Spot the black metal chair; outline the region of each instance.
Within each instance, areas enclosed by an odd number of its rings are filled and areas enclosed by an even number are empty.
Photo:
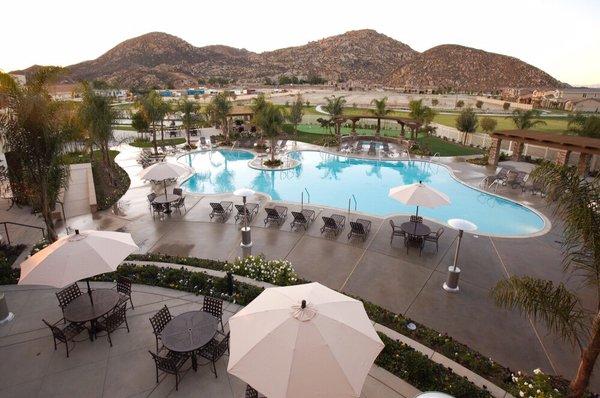
[[[248,384],[246,386],[245,394],[245,398],[258,398],[258,391],[256,390]]]
[[[291,211],[294,220],[290,223],[290,228],[292,229],[298,226],[303,226],[306,231],[310,224],[315,218],[315,213],[313,210],[305,209],[300,212]]]
[[[129,278],[122,276],[118,276],[116,284],[116,289],[120,296],[119,304],[129,301],[131,304],[131,308],[134,309],[134,307],[131,296],[131,291],[132,282]]]
[[[390,245],[391,245],[395,236],[402,237],[403,237],[404,241],[406,241],[407,237],[406,233],[402,230],[400,226],[396,225],[393,220],[389,220],[392,230],[392,231],[390,239]]]
[[[120,304],[108,314],[104,317],[99,319],[96,327],[97,331],[103,331],[107,332],[107,335],[110,346],[112,347],[111,333],[113,333],[117,330],[121,328],[126,328],[129,334],[129,329],[127,320],[126,315],[127,306],[126,302]]]
[[[154,200],[157,196],[157,194],[153,192],[149,194],[148,193],[147,198],[150,210],[152,213],[152,204]]]
[[[62,322],[66,322],[64,318],[52,324],[43,319],[42,320],[50,329],[52,333],[54,342],[54,349],[57,350],[57,343],[64,343],[66,347],[66,356],[69,357],[69,342],[75,343],[74,338],[84,330],[87,330],[82,324],[74,323],[69,322],[66,326],[60,327],[57,325]]]
[[[212,315],[217,318],[220,322],[221,326],[221,330],[225,330],[224,329],[222,318],[223,312],[223,300],[209,296],[205,296],[203,302],[202,311],[206,312]]]
[[[76,282],[55,293],[59,303],[64,318],[64,310],[67,305],[72,301],[83,294],[80,289]]]
[[[221,218],[222,221],[224,221],[233,208],[233,202],[227,201],[222,201],[218,203],[212,202],[211,201],[210,205],[212,209],[211,213],[209,215],[210,219],[217,217]]]
[[[181,198],[171,204],[172,208],[176,209],[180,215],[181,214],[181,210],[182,206],[185,210],[185,213],[187,213],[187,209],[185,205],[185,196],[181,196]]]
[[[336,214],[333,214],[329,217],[323,216],[322,219],[324,223],[320,230],[322,235],[325,231],[332,232],[336,236],[342,231],[345,225],[345,216],[340,215]]]
[[[159,341],[161,338],[161,334],[165,326],[171,321],[172,317],[169,310],[166,305],[161,309],[154,315],[150,318],[150,322],[152,326],[156,341],[156,351],[159,352]]]
[[[157,215],[162,216],[162,215],[165,211],[165,206],[161,203],[151,202],[153,220],[155,219],[155,215]]]
[[[439,248],[439,239],[443,233],[445,228],[441,227],[435,232],[433,232],[429,234],[430,235],[424,237],[424,241],[434,242],[436,245],[436,252],[438,252]]]
[[[183,192],[183,189],[181,188],[173,188],[173,194],[178,196],[182,196]]]
[[[212,362],[213,368],[213,372],[217,378],[216,363],[225,353],[225,352],[229,353],[229,347],[230,333],[227,333],[222,340],[219,341],[216,337],[204,346],[198,350],[198,354],[202,357]]]
[[[274,206],[276,207],[269,208],[265,207],[265,210],[268,216],[264,220],[264,226],[271,223],[275,223],[280,226],[285,222],[287,215],[288,208],[284,206]]]
[[[371,228],[371,221],[363,219],[358,219],[355,221],[350,221],[351,230],[349,232],[347,236],[348,240],[355,236],[360,236],[365,242]]]
[[[176,391],[178,391],[178,384],[182,377],[181,373],[181,369],[185,363],[190,357],[190,355],[185,353],[181,353],[169,351],[164,357],[149,351],[155,363],[156,373],[156,383],[159,383],[159,370],[165,373],[171,374],[176,377]]]
[[[411,215],[410,218],[410,222],[421,223],[423,222],[423,217],[414,215]]]

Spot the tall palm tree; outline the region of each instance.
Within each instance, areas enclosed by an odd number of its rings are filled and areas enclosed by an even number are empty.
[[[268,102],[264,93],[259,93],[252,101],[250,107],[252,111],[252,124],[257,127],[260,134],[259,142],[262,144],[263,140],[263,131],[261,127],[260,119],[263,115],[263,110],[268,106]]]
[[[186,96],[179,101],[178,105],[178,109],[182,114],[182,124],[184,129],[185,129],[187,141],[188,146],[191,147],[191,143],[190,130],[196,123],[198,118],[197,112],[198,110],[198,106],[196,102],[189,100]]]
[[[507,118],[511,118],[517,129],[524,130],[532,128],[538,125],[546,125],[546,122],[542,120],[537,120],[541,114],[539,110],[532,109],[530,110],[514,109],[512,115],[513,116],[507,116]]]
[[[380,99],[373,99],[371,102],[375,108],[369,111],[377,118],[377,125],[376,136],[380,136],[381,126],[381,118],[389,114],[391,110],[387,108],[387,102],[389,98],[385,97]]]
[[[267,101],[260,110],[260,116],[257,118],[258,126],[270,140],[271,154],[271,162],[275,161],[275,150],[277,138],[281,131],[285,120],[283,113],[279,107]]]
[[[161,137],[161,141],[163,141],[163,146],[164,144],[164,139],[165,141],[164,132],[164,120],[166,116],[170,113],[171,109],[169,103],[165,102],[161,96],[159,94],[158,99],[160,100],[157,102],[158,108],[158,113],[160,124]]]
[[[5,97],[8,112],[0,113],[0,135],[8,150],[17,156],[21,165],[21,170],[11,170],[12,173],[18,174],[20,195],[25,193],[35,208],[39,209],[47,229],[49,239],[54,242],[57,237],[52,214],[59,192],[68,185],[68,170],[62,162],[61,157],[66,138],[64,103],[53,101],[47,90],[47,84],[55,80],[62,72],[62,68],[52,67],[43,67],[38,70],[24,86],[20,86],[7,74],[0,72],[0,94]]]
[[[431,108],[423,104],[422,99],[418,100],[411,100],[409,103],[409,117],[415,120],[426,127],[432,122],[436,114],[436,112]],[[414,139],[414,135],[415,131],[411,129],[411,139]]]
[[[506,308],[517,309],[534,319],[543,322],[563,339],[570,342],[579,349],[580,359],[576,375],[571,381],[569,397],[582,397],[588,387],[591,375],[600,352],[600,220],[598,205],[600,201],[600,182],[598,178],[592,181],[581,179],[575,169],[546,162],[532,173],[532,179],[544,185],[548,193],[547,200],[552,203],[556,214],[564,223],[564,241],[562,245],[564,272],[568,274],[583,277],[585,285],[589,286],[595,293],[595,308],[585,308],[579,296],[568,289],[562,282],[557,285],[552,282],[527,276],[518,277],[514,276],[500,282],[492,289],[492,294],[497,304]]]
[[[153,145],[155,154],[158,154],[158,151],[156,139],[156,123],[162,121],[164,116],[164,108],[163,101],[159,94],[154,89],[141,99],[138,106],[151,128]]]
[[[297,135],[298,133],[297,127],[302,121],[304,113],[304,104],[301,96],[299,94],[296,99],[292,104],[286,119],[293,125],[294,129],[294,134]]]
[[[334,124],[335,133],[338,141],[338,145],[341,145],[341,126],[344,107],[347,101],[344,96],[337,96],[333,95],[330,97],[325,97],[327,104],[322,108],[330,115],[330,119]]]
[[[229,142],[228,116],[233,106],[231,102],[227,93],[223,92],[214,96],[208,105],[206,109],[206,113],[209,119],[213,124],[217,125],[221,125],[222,130],[225,142]]]
[[[113,130],[113,124],[117,117],[116,111],[111,105],[110,99],[96,94],[92,89],[88,82],[82,84],[83,95],[81,104],[79,108],[79,116],[82,126],[87,130],[91,149],[95,144],[99,149],[101,154],[103,166],[109,177],[110,182],[114,184],[114,166],[110,157],[110,153],[109,149],[110,141],[114,139]],[[91,153],[91,161],[94,162],[93,153]]]

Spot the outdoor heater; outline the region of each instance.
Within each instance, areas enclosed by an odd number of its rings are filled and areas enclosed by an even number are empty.
[[[241,196],[243,200],[244,213],[243,216],[243,226],[241,229],[242,237],[242,241],[240,246],[243,248],[251,248],[253,244],[251,236],[251,231],[250,227],[248,223],[248,213],[246,205],[247,201],[247,197],[255,194],[254,190],[247,188],[241,188],[234,191],[234,196]]]
[[[460,269],[457,265],[459,252],[464,231],[471,232],[476,230],[477,226],[471,222],[463,219],[449,219],[447,222],[449,226],[459,231],[457,245],[452,266],[448,267],[448,274],[446,282],[443,285],[443,289],[449,292],[459,292],[459,287],[458,285],[460,273]]]

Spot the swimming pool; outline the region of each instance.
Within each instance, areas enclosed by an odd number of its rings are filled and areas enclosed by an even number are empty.
[[[230,192],[241,187],[248,187],[267,194],[274,200],[300,202],[302,193],[305,189],[309,192],[311,203],[340,208],[347,211],[349,198],[355,195],[358,211],[383,216],[414,213],[415,206],[406,206],[387,197],[390,187],[422,181],[447,194],[451,198],[452,204],[432,209],[420,208],[420,214],[443,223],[450,218],[463,218],[476,223],[479,234],[511,236],[524,236],[540,232],[544,228],[545,222],[540,215],[528,208],[512,201],[474,189],[456,180],[446,167],[434,163],[415,161],[376,161],[328,154],[316,151],[293,151],[290,156],[300,161],[300,165],[294,169],[282,171],[264,171],[251,168],[247,164],[254,156],[251,152],[237,150],[216,150],[188,154],[180,157],[180,161],[194,168],[195,174],[181,184],[183,188],[191,192],[208,194]],[[308,196],[305,192],[305,203]]]

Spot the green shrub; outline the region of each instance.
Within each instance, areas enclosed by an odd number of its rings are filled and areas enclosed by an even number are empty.
[[[16,284],[18,282],[20,271],[18,268],[14,269],[13,270],[12,265],[16,259],[21,253],[26,246],[21,244],[13,246],[4,243],[0,243],[0,285]]]
[[[261,255],[258,256],[250,256],[243,258],[238,258],[232,263],[226,263],[224,266],[225,271],[231,272],[236,275],[247,277],[252,279],[269,283],[281,286],[288,286],[298,284],[298,276],[290,262],[283,260],[272,260],[268,261]]]
[[[544,374],[540,369],[534,369],[532,375],[525,375],[520,372],[512,376],[512,380],[514,383],[513,388],[508,391],[516,397],[537,398],[557,398],[564,397],[567,393],[568,389],[568,385],[564,380]],[[587,393],[585,397],[591,397],[591,394]]]

